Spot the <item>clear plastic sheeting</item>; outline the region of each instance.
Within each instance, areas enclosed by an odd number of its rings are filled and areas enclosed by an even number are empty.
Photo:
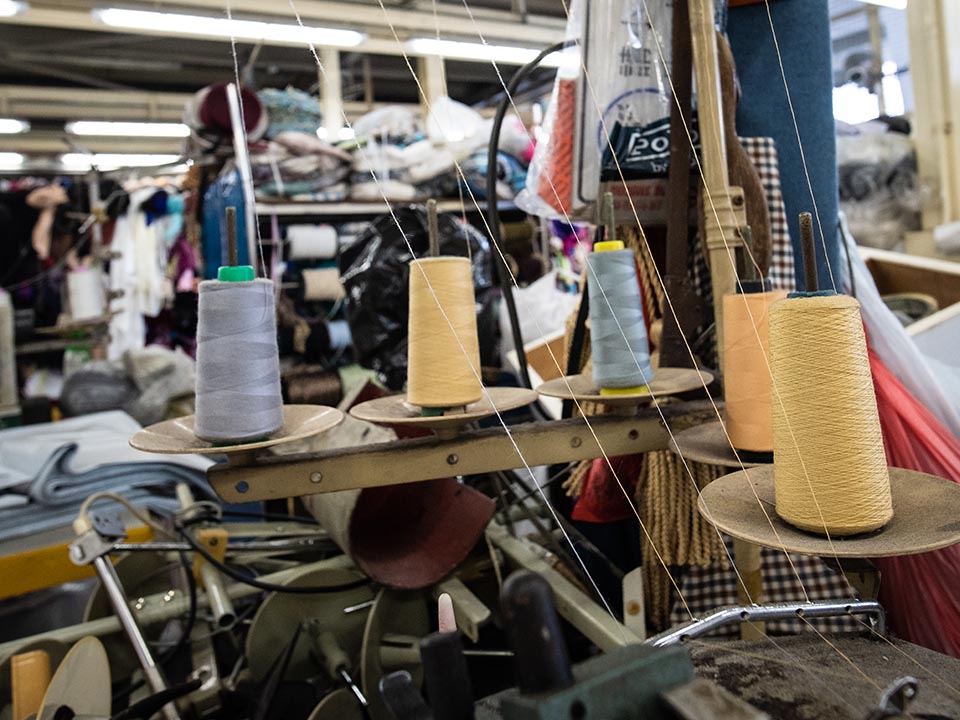
[[[960,368],[951,367],[935,361],[923,354],[897,318],[884,303],[865,263],[858,253],[856,243],[841,219],[842,238],[845,243],[852,273],[852,288],[849,273],[845,273],[845,286],[848,292],[854,291],[860,305],[869,343],[880,359],[903,384],[955,437],[960,438]]]

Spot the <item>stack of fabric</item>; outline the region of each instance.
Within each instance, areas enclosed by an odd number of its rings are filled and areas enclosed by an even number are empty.
[[[358,119],[354,126],[359,141],[354,156],[351,197],[360,201],[375,201],[385,197],[392,201],[410,201],[428,197],[458,197],[462,191],[466,193],[466,203],[486,199],[487,157],[491,123],[471,108],[446,98],[435,101],[425,124],[419,123],[409,110],[398,106],[381,108]],[[521,121],[513,115],[505,122],[501,135],[496,171],[498,200],[512,200],[524,186],[528,164],[532,155],[532,143]]]
[[[124,412],[114,411],[94,414],[54,423],[0,431],[0,542],[71,525],[81,503],[91,494],[106,491],[119,493],[136,506],[166,513],[180,508],[174,489],[177,483],[188,483],[197,499],[217,500],[205,479],[205,470],[213,462],[197,455],[172,456],[172,460],[156,461],[155,457],[132,449],[128,444],[129,439],[141,426]]]
[[[285,197],[294,200],[319,201],[336,201],[345,199],[348,194],[347,178],[350,172],[351,155],[311,134],[298,131],[281,131],[270,140],[257,145],[250,156],[256,194],[264,198]]]

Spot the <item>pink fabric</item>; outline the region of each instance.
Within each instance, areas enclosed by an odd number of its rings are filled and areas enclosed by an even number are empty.
[[[938,551],[905,557],[879,558],[874,561],[882,573],[880,600],[887,610],[892,630],[905,640],[960,658],[960,544]],[[960,442],[922,405],[914,398],[871,349],[870,358],[888,465],[932,474],[960,483]]]

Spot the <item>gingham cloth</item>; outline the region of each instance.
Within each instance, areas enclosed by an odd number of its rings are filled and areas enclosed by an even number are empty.
[[[854,599],[855,593],[843,576],[830,570],[821,559],[807,555],[789,554],[792,566],[782,550],[763,548],[761,554],[764,596],[762,603],[784,603],[814,601],[848,601]],[[739,604],[737,593],[737,578],[733,570],[712,566],[707,568],[689,567],[679,585],[692,615],[699,618],[721,607]],[[791,635],[811,631],[811,626],[824,633],[857,632],[866,629],[857,619],[845,617],[819,619],[771,621],[766,623],[766,632],[771,635]],[[670,623],[676,625],[690,621],[690,615],[684,605],[677,600],[671,608]],[[713,637],[735,636],[739,634],[739,628],[736,624],[717,630]],[[725,536],[728,551],[733,557],[733,541]]]

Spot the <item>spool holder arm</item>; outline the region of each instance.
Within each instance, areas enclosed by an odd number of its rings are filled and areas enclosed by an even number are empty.
[[[681,407],[666,407],[659,409],[642,409],[636,416],[604,416],[591,419],[592,434],[581,418],[512,426],[509,437],[501,427],[466,431],[452,438],[429,437],[311,453],[280,456],[250,452],[232,452],[227,463],[211,467],[207,472],[208,480],[219,497],[226,502],[237,503],[296,497],[329,492],[404,484],[459,475],[478,474],[524,467],[524,459],[530,467],[590,459],[642,453],[667,448],[668,435],[661,420],[661,413],[668,419],[683,416],[688,411]],[[517,454],[514,444],[522,451],[523,459]]]

